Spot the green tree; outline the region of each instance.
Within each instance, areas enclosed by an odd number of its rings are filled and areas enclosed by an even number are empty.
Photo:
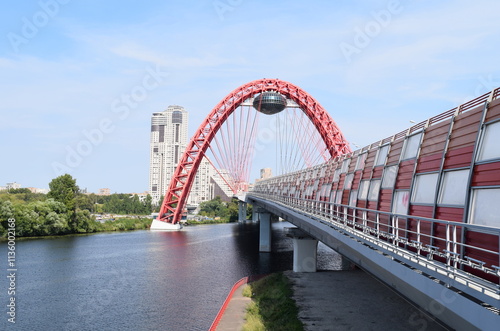
[[[112,194],[109,199],[104,204],[103,208],[104,212],[113,213],[118,213],[116,214],[122,213],[123,207],[123,202],[120,198],[118,194]]]
[[[137,194],[134,194],[130,200],[130,206],[127,211],[128,214],[138,214],[142,213],[143,206]]]
[[[90,195],[78,193],[76,197],[76,207],[83,210],[87,210],[91,212],[94,212],[94,201],[96,201],[95,194],[90,194]]]
[[[42,231],[43,223],[40,219],[39,215],[34,211],[32,206],[28,205],[18,204],[14,206],[15,211],[16,227],[16,235],[21,236],[27,236],[25,237],[41,235]]]
[[[75,213],[74,221],[72,225],[72,229],[74,232],[83,233],[96,232],[98,228],[98,225],[93,218],[88,210],[82,210],[78,209]]]
[[[164,195],[161,195],[161,196],[158,203],[156,204],[154,208],[154,212],[159,212],[164,199]]]
[[[53,235],[62,234],[68,232],[68,216],[66,206],[62,203],[51,199],[44,201],[37,201],[30,204],[26,207],[33,211],[38,216],[36,217],[37,223],[35,224],[34,235]]]
[[[228,216],[228,210],[225,202],[222,201],[220,196],[216,196],[214,199],[200,203],[200,214],[206,216],[217,217],[224,217]]]
[[[8,229],[8,219],[15,217],[15,213],[13,205],[11,201],[0,201],[0,235],[4,235],[6,232],[7,227]]]
[[[50,190],[48,194],[48,198],[52,198],[56,201],[58,201],[64,204],[69,212],[76,211],[76,200],[79,189],[76,183],[76,179],[73,179],[71,175],[67,174],[58,177],[52,180],[49,184]]]
[[[97,226],[96,222],[90,214],[89,210],[83,210],[78,207],[78,202],[85,202],[88,209],[88,200],[82,197],[79,188],[76,184],[76,180],[69,174],[65,174],[54,179],[49,183],[50,190],[48,194],[48,197],[64,204],[68,215],[68,226],[69,232],[75,232],[79,233],[86,232],[94,232]],[[61,224],[56,222],[53,224]]]
[[[147,215],[151,214],[151,213],[153,209],[152,203],[152,199],[151,195],[148,194],[143,202],[143,214]]]
[[[8,193],[13,194],[17,194],[28,193],[26,194],[33,193],[27,188],[20,188],[16,189],[12,188],[8,190]]]
[[[101,209],[105,212],[119,214],[132,214],[139,215],[150,214],[152,210],[152,199],[149,195],[142,201],[137,194],[132,196],[125,194],[112,194],[104,203]]]
[[[239,216],[239,212],[238,199],[236,198],[232,198],[231,202],[228,205],[228,210],[229,220],[230,222],[234,222],[238,221]]]

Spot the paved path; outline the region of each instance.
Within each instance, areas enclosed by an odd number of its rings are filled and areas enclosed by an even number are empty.
[[[446,329],[386,286],[361,270],[357,269],[348,271],[321,271],[314,273],[295,273],[289,270],[284,273],[291,281],[294,293],[293,297],[299,308],[299,318],[304,324],[307,331],[365,330],[384,331],[389,330],[442,331]],[[216,331],[236,331],[241,330],[245,320],[246,305],[252,300],[242,296],[243,285],[236,290],[218,326]]]
[[[242,285],[235,291],[217,327],[216,331],[237,331],[241,330],[245,322],[244,317],[246,313],[246,307],[251,301],[251,299],[243,296],[242,291],[246,285]]]

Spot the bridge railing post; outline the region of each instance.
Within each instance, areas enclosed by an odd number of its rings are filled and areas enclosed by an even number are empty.
[[[388,229],[388,234],[392,234],[392,241],[393,245],[398,245],[399,231],[397,231],[398,221],[398,217],[395,215],[391,215],[390,217],[391,223],[389,231]]]

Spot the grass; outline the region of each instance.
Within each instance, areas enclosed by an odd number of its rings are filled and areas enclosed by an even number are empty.
[[[252,302],[248,306],[245,318],[246,322],[242,329],[245,331],[263,331],[267,330],[278,331],[304,331],[303,325],[298,318],[298,309],[292,297],[292,290],[288,280],[282,273],[276,273],[249,284],[243,291],[243,295],[252,298]]]
[[[186,225],[193,225],[212,224],[216,224],[229,223],[229,218],[222,218],[218,220],[213,219],[203,220],[196,221],[198,220],[188,220],[186,221]]]
[[[148,229],[152,221],[152,219],[148,217],[138,217],[136,218],[118,218],[114,221],[107,221],[103,223],[99,223],[97,227],[97,232],[114,231],[126,231],[133,230]]]

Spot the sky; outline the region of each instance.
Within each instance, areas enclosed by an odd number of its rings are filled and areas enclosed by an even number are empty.
[[[80,187],[96,193],[99,187],[122,193],[141,192],[148,190],[150,115],[174,104],[184,106],[189,112],[189,137],[193,134],[212,108],[231,91],[248,82],[263,78],[278,78],[299,86],[310,94],[329,112],[353,148],[362,147],[401,131],[412,125],[410,121],[420,122],[500,86],[500,19],[500,2],[492,0],[467,1],[463,0],[328,1],[198,0],[144,1],[118,0],[42,0],[9,2],[0,12],[0,187],[11,181],[27,187],[47,188],[52,179],[64,173],[71,173]],[[252,178],[265,164],[265,160],[255,160]]]

